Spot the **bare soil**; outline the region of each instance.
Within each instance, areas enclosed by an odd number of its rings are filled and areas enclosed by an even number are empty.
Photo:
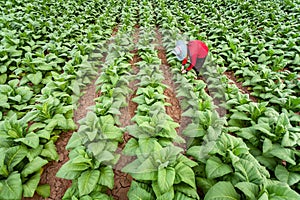
[[[131,137],[127,131],[123,135],[123,142],[119,145],[117,153],[121,154],[118,162],[114,168],[114,188],[108,191],[108,194],[112,195],[114,199],[119,200],[128,200],[127,194],[129,190],[132,181],[132,177],[128,174],[122,172],[121,169],[134,160],[135,158],[131,156],[126,156],[122,154],[122,150],[123,150],[126,144],[130,139]],[[135,97],[138,81],[134,80],[129,83],[129,87],[132,91],[131,95],[127,98],[128,106],[120,109],[121,114],[119,119],[120,121],[121,127],[125,127],[132,124],[131,119],[135,114],[137,108],[137,104],[131,100]],[[136,65],[141,59],[138,55],[138,50],[136,49],[130,52],[134,54],[133,58],[130,62],[131,66],[133,70],[132,74],[137,74],[139,70]],[[139,37],[139,28],[137,24],[135,27],[135,32],[133,36],[134,38],[134,44],[137,44]]]
[[[72,135],[76,130],[73,131],[65,132],[61,133],[56,143],[57,152],[59,156],[59,160],[50,162],[44,167],[43,172],[41,176],[40,185],[46,184],[50,184],[50,197],[44,198],[35,193],[32,198],[23,198],[23,200],[61,200],[65,192],[71,185],[72,181],[56,177],[56,174],[63,164],[69,160],[68,154],[70,153],[65,148],[69,140]],[[84,90],[84,95],[79,98],[78,104],[78,108],[74,111],[74,115],[73,119],[78,127],[79,127],[78,121],[85,117],[91,106],[95,105],[94,99],[100,95],[100,92],[96,93],[96,89],[95,82],[98,77],[96,77]],[[114,36],[118,30],[118,26],[113,28],[112,36]],[[106,55],[102,59],[103,63],[104,62]],[[100,73],[100,65],[98,71]]]
[[[178,135],[182,137],[182,138],[186,138],[182,135],[182,131],[186,128],[189,123],[191,123],[191,119],[187,117],[183,117],[181,116],[183,111],[182,110],[180,104],[180,99],[176,97],[176,90],[177,86],[175,85],[173,79],[172,81],[173,76],[171,72],[169,63],[167,62],[166,51],[163,46],[162,41],[162,34],[158,31],[160,30],[156,29],[156,50],[158,50],[158,56],[161,60],[161,64],[160,68],[163,72],[165,80],[163,80],[163,84],[167,85],[169,87],[164,91],[164,95],[167,96],[166,102],[172,105],[166,107],[166,112],[175,122],[179,123],[179,127],[176,130]],[[184,144],[179,144],[179,146],[186,150],[186,145]]]
[[[251,91],[248,90],[247,87],[242,86],[243,83],[241,82],[237,82],[237,80],[235,76],[233,71],[227,71],[224,73],[228,78],[229,79],[231,80],[235,83],[231,83],[234,84],[240,89],[242,93],[247,94],[248,94],[250,99],[254,102],[258,102],[258,100],[254,97],[251,95]]]

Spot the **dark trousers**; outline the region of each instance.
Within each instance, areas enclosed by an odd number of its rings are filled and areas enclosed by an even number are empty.
[[[205,62],[206,58],[206,57],[202,58],[198,58],[196,62],[196,64],[193,68],[196,72],[198,76],[199,74],[199,72]]]

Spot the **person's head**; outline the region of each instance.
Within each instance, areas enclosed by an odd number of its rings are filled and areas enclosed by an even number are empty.
[[[173,53],[176,55],[177,59],[181,61],[185,59],[187,56],[187,46],[185,42],[185,41],[180,40],[176,42],[176,46],[172,52]]]

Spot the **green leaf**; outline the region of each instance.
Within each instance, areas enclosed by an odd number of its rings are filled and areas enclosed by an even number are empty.
[[[161,193],[165,193],[170,190],[173,185],[175,178],[175,169],[171,167],[165,167],[167,168],[162,168],[158,170],[158,180],[157,180],[159,188],[160,188]]]
[[[156,180],[157,178],[157,173],[158,167],[157,167],[152,159],[148,158],[142,163],[137,159],[130,163],[125,166],[122,170],[122,172],[129,173],[133,177],[140,180]]]
[[[72,160],[69,160],[60,168],[56,175],[57,177],[71,180],[76,178],[79,177],[82,172],[89,168],[89,164],[85,163],[72,163]]]
[[[261,54],[258,58],[257,62],[260,63],[267,61],[269,59],[265,54]]]
[[[206,132],[203,128],[203,127],[198,124],[192,123],[190,124],[186,127],[182,133],[183,135],[191,137],[200,137],[204,136]]]
[[[73,149],[82,144],[83,137],[77,132],[76,132],[72,134],[71,138],[70,138],[66,147],[67,150]]]
[[[22,197],[22,183],[21,178],[19,173],[15,172],[14,172],[10,174],[10,175],[7,179],[1,180],[0,181],[0,185],[3,187],[0,187],[0,196],[2,200],[14,200],[21,199]]]
[[[259,171],[250,161],[242,159],[240,159],[240,160],[234,163],[233,165],[235,169],[235,175],[237,175],[240,179],[240,181],[248,182],[252,182],[259,185],[260,184],[262,184],[263,180],[263,178]]]
[[[37,148],[39,145],[39,139],[38,135],[32,132],[30,133],[29,133],[24,137],[26,138],[19,138],[14,140],[17,142],[21,142],[25,144],[30,147],[35,148]]]
[[[197,189],[193,188],[188,185],[184,183],[179,183],[181,184],[174,185],[174,191],[177,192],[175,193],[180,192],[184,194],[188,197],[195,199],[199,199],[198,192],[197,194]]]
[[[0,84],[5,84],[5,83],[7,79],[7,74],[1,74],[0,77]]]
[[[195,198],[191,198],[184,194],[178,191],[176,191],[175,195],[174,200],[195,200]]]
[[[245,194],[248,199],[249,197],[249,200],[257,200],[259,192],[259,188],[258,185],[255,184],[250,182],[240,182],[235,185],[236,189],[237,188]]]
[[[277,184],[275,183],[276,184],[271,184],[266,187],[267,192],[268,190],[268,195],[269,199],[276,199],[285,200],[289,200],[293,199],[296,200],[300,199],[300,195],[295,191],[288,187],[289,186]],[[275,197],[277,198],[274,198]]]
[[[131,138],[126,144],[126,145],[122,152],[123,152],[124,155],[132,156],[136,155],[136,152],[139,147],[138,141],[134,138]]]
[[[180,162],[181,162],[186,165],[192,168],[198,166],[197,162],[194,161],[190,159],[184,155],[183,154],[179,154],[177,158],[177,161]]]
[[[197,187],[201,188],[202,191],[206,194],[211,187],[215,184],[216,184],[216,181],[213,180],[200,177],[196,177],[196,179]]]
[[[56,162],[59,158],[59,156],[56,150],[56,147],[52,140],[50,141],[44,145],[44,149],[42,150],[41,155],[42,156],[49,158],[51,160],[56,160]]]
[[[174,190],[172,186],[169,191],[166,192],[159,196],[157,196],[156,200],[160,200],[173,199],[174,197]]]
[[[6,155],[5,162],[8,167],[9,172],[10,171],[13,171],[13,167],[14,167],[18,164],[24,159],[27,154],[27,151],[25,147],[23,146],[15,146],[10,148],[9,148],[6,153]]]
[[[221,159],[217,158],[219,157],[212,156],[214,157],[210,157],[207,161],[205,170],[206,172],[207,177],[210,179],[212,179],[220,177],[230,173],[234,171],[232,169],[228,164],[224,164]]]
[[[81,196],[86,195],[92,192],[95,188],[99,179],[100,173],[100,171],[96,170],[87,170],[82,173],[78,179],[78,183],[79,195]]]
[[[155,199],[153,195],[148,191],[140,186],[140,184],[135,181],[132,181],[130,189],[127,194],[128,199],[133,200],[153,200]]]
[[[40,180],[40,172],[35,173],[29,180],[27,180],[23,185],[23,196],[26,197],[33,197],[35,190],[36,190]]]
[[[230,182],[225,182],[221,181],[216,184],[209,190],[205,196],[204,200],[238,200],[240,199],[240,195],[236,192],[233,186]]]
[[[37,193],[41,196],[45,198],[48,198],[50,195],[50,185],[46,184],[42,185],[39,185],[36,190]]]
[[[43,76],[41,71],[36,72],[38,73],[33,74],[29,74],[27,77],[34,85],[38,85],[42,80]]]
[[[285,148],[281,147],[282,146],[278,144],[274,144],[272,149],[269,153],[275,157],[279,158],[288,162],[292,164],[292,165],[296,165],[295,159],[295,155],[293,151],[292,150],[292,149]]]
[[[111,115],[107,115],[105,116],[101,116],[100,118],[102,125],[102,132],[106,139],[116,139],[121,141],[122,139],[122,130],[114,125],[116,123]]]
[[[244,120],[249,121],[252,119],[248,117],[247,114],[246,114],[243,112],[235,112],[231,115],[230,119]]]
[[[278,179],[279,180],[282,182],[286,183],[290,186],[295,184],[299,182],[300,180],[300,175],[299,173],[289,172],[285,167],[281,165],[277,165],[277,167],[275,169],[275,175]]]
[[[99,184],[106,186],[111,189],[113,189],[114,185],[114,173],[112,168],[110,167],[112,166],[107,166],[100,169],[100,175]]]
[[[175,166],[176,176],[176,180],[179,180],[189,185],[193,188],[196,188],[195,179],[195,175],[193,170],[188,166],[181,162],[180,162]]]
[[[48,162],[49,161],[45,160],[38,156],[39,157],[37,157],[33,160],[24,166],[23,171],[21,173],[22,177],[26,177],[31,174],[35,172],[39,172],[43,166],[47,164]]]

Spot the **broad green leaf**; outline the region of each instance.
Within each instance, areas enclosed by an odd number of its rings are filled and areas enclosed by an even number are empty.
[[[193,167],[194,167],[198,166],[197,162],[194,161],[190,159],[184,155],[183,154],[179,154],[177,158],[177,161],[181,162],[186,165],[192,168]]]
[[[257,62],[260,63],[262,63],[268,60],[269,59],[265,54],[261,54],[258,58]]]
[[[100,175],[99,184],[106,186],[111,189],[113,189],[114,185],[114,174],[113,169],[109,166],[107,166],[100,169]]]
[[[232,169],[228,164],[224,164],[220,158],[213,156],[207,160],[206,167],[205,169],[207,177],[210,179],[212,179],[220,177],[230,173],[234,171]]]
[[[96,142],[92,142],[87,145],[87,149],[89,153],[90,152],[95,156],[96,156],[102,153],[104,150],[107,143],[105,140],[100,140]]]
[[[268,196],[270,200],[276,200],[278,199],[283,200],[287,200],[296,199],[294,200],[300,199],[300,195],[298,193],[287,186],[278,184],[271,184],[266,187],[266,189],[268,192]]]
[[[104,150],[99,153],[100,154],[95,155],[95,159],[96,158],[98,162],[106,162],[111,161],[115,158],[114,154],[109,151],[105,150]]]
[[[46,184],[42,185],[39,185],[36,190],[37,193],[41,196],[45,198],[48,198],[50,195],[50,185]]]
[[[249,121],[252,119],[248,117],[246,113],[242,112],[235,112],[231,115],[230,119],[244,120]]]
[[[13,168],[22,161],[25,157],[27,153],[27,151],[25,147],[23,146],[16,146],[9,148],[6,152],[5,163],[8,167],[9,172],[10,171],[13,171]]]
[[[176,180],[180,180],[185,183],[189,185],[193,188],[196,188],[195,177],[194,171],[188,166],[181,162],[179,162],[175,167],[176,176]]]
[[[19,173],[15,172],[14,172],[6,179],[4,179],[0,180],[0,185],[2,185],[2,187],[0,189],[0,195],[1,199],[6,200],[10,200],[21,199],[22,197],[22,183],[21,178]]]
[[[190,124],[186,127],[182,133],[183,135],[191,137],[200,137],[204,136],[206,132],[203,128],[203,127],[198,124],[192,123]]]
[[[215,184],[216,184],[216,181],[213,180],[200,177],[196,177],[196,179],[197,187],[201,188],[202,191],[206,194],[211,187]]]
[[[174,200],[195,200],[195,198],[191,198],[184,194],[178,191],[176,191],[175,195]]]
[[[156,163],[150,158],[148,158],[142,163],[137,159],[134,161],[125,166],[122,170],[122,172],[129,173],[133,177],[140,180],[157,180],[157,173],[158,167]]]
[[[275,157],[279,158],[283,160],[285,160],[293,165],[296,165],[295,159],[295,155],[293,151],[291,149],[280,147],[282,146],[278,144],[274,144],[272,149],[269,153]]]
[[[179,183],[181,184],[174,185],[174,191],[176,192],[180,192],[184,194],[188,197],[195,199],[199,199],[198,192],[197,194],[197,189],[195,188],[193,188],[188,185],[184,183]]]
[[[67,150],[73,149],[82,144],[83,137],[77,132],[76,132],[72,134],[71,138],[70,138],[66,147]]]
[[[78,179],[78,183],[79,195],[81,196],[86,195],[92,192],[95,188],[99,179],[100,173],[100,171],[96,170],[87,170],[82,173]]]
[[[22,177],[26,177],[31,174],[35,172],[36,172],[40,171],[42,167],[48,163],[48,161],[38,156],[39,157],[37,157],[33,160],[24,166],[23,171],[21,173]]]
[[[41,153],[41,156],[43,156],[50,159],[51,160],[56,160],[56,162],[59,158],[59,156],[56,150],[56,147],[52,140],[50,141],[44,145],[44,148]]]
[[[35,148],[37,148],[39,145],[39,139],[38,135],[32,132],[30,133],[29,133],[23,138],[19,138],[14,140],[17,142],[21,142],[25,144],[30,147]]]
[[[38,85],[42,80],[43,76],[41,71],[38,71],[34,74],[29,74],[27,77],[34,85]]]
[[[35,190],[36,190],[40,180],[40,172],[35,173],[29,180],[27,180],[23,185],[23,196],[26,197],[33,197]]]
[[[124,155],[132,156],[136,155],[136,152],[139,147],[138,141],[134,138],[132,138],[126,143],[125,147],[122,152],[124,153]]]
[[[0,77],[0,84],[5,84],[5,83],[7,79],[7,74],[1,74]]]
[[[259,190],[259,186],[253,183],[249,182],[240,182],[235,185],[236,189],[237,188],[245,194],[248,199],[249,197],[249,200],[256,200],[258,198]]]
[[[217,183],[206,193],[204,200],[238,200],[240,199],[240,195],[236,192],[233,186],[230,182],[224,182],[222,181]]]
[[[153,200],[155,199],[153,195],[148,191],[140,186],[141,185],[136,182],[137,181],[132,181],[130,189],[127,194],[127,197],[131,200]]]
[[[289,172],[285,167],[281,165],[277,165],[276,169],[275,170],[275,175],[278,179],[279,180],[282,182],[286,183],[290,186],[295,184],[299,182],[300,180],[300,175],[299,173]]]
[[[250,161],[242,159],[240,159],[240,160],[234,163],[235,173],[239,178],[241,182],[250,182],[260,185],[258,184],[262,184],[263,180],[263,178],[259,171]]]
[[[174,191],[172,186],[171,189],[168,191],[159,196],[157,196],[156,200],[159,200],[172,199],[174,198]]]
[[[173,185],[175,178],[175,169],[171,167],[165,167],[167,168],[162,168],[158,170],[158,180],[157,178],[158,185],[162,194],[168,192],[171,188]]]
[[[69,160],[60,168],[56,175],[57,177],[66,179],[71,180],[76,178],[80,176],[82,173],[84,171],[90,167],[89,164],[82,162],[84,163],[72,163],[72,160]]]

